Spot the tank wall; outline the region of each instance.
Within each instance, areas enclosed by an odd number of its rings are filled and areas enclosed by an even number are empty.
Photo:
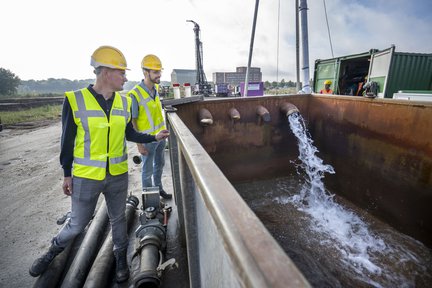
[[[346,198],[392,225],[399,230],[421,241],[427,245],[432,247],[432,221],[429,210],[432,204],[432,128],[432,104],[414,104],[407,101],[355,99],[348,97],[336,97],[316,96],[311,98],[308,116],[309,129],[316,145],[322,153],[323,159],[335,168],[337,174],[325,176],[326,186],[338,194]]]
[[[222,171],[231,182],[240,182],[252,179],[265,179],[277,176],[284,176],[288,173],[296,173],[291,161],[298,157],[298,149],[294,135],[290,131],[287,117],[280,112],[280,105],[285,102],[289,102],[295,105],[303,115],[307,115],[309,100],[308,96],[301,96],[297,96],[222,99],[218,99],[177,106],[177,113]],[[198,117],[199,109],[207,108],[212,114],[214,122],[211,126],[204,127],[199,124]],[[270,122],[265,122],[257,115],[256,110],[259,105],[267,108],[271,116]],[[232,108],[236,108],[240,115],[240,120],[236,121],[230,119],[228,112]]]
[[[175,191],[174,195],[179,214],[180,236],[186,241],[190,287],[310,287],[308,282],[255,215],[250,209],[201,145],[176,113],[168,113],[166,118],[170,136],[169,140],[171,157],[170,156]]]
[[[344,197],[389,223],[396,228],[430,246],[432,245],[432,219],[428,212],[432,202],[432,128],[432,105],[385,99],[371,99],[337,96],[299,95],[251,98],[217,99],[178,106],[177,113],[231,183],[286,176],[296,172],[292,161],[296,161],[298,154],[297,143],[289,128],[286,116],[280,112],[280,105],[286,101],[295,105],[306,120],[309,131],[319,151],[319,156],[336,169],[336,175],[326,175],[326,185],[331,191]],[[213,125],[204,127],[199,124],[197,113],[203,107],[211,112],[214,120]],[[259,105],[266,107],[272,119],[267,123],[257,116],[255,108]],[[230,120],[228,112],[233,106],[239,111],[241,118],[237,121]]]

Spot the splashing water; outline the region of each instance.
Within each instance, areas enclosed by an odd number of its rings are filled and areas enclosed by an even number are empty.
[[[368,228],[361,218],[352,212],[348,211],[333,200],[333,195],[327,192],[322,181],[326,173],[334,174],[335,172],[332,166],[323,164],[323,160],[319,158],[316,154],[318,150],[313,144],[313,140],[309,137],[303,117],[298,113],[293,113],[288,118],[290,127],[298,141],[299,151],[299,155],[298,159],[302,162],[296,166],[305,171],[305,182],[299,194],[289,197],[284,200],[293,204],[299,211],[303,211],[311,216],[313,220],[312,229],[325,235],[327,240],[322,240],[320,244],[327,245],[334,245],[342,256],[342,262],[349,266],[359,274],[364,272],[377,274],[381,274],[381,269],[371,261],[368,252],[371,253],[382,251],[386,248],[384,241],[370,233]],[[282,198],[277,201],[281,202]]]

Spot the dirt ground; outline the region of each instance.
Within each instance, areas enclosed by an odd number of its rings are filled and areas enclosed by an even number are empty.
[[[15,129],[5,129],[0,133],[0,228],[2,241],[0,241],[0,287],[32,287],[36,279],[29,275],[28,270],[34,259],[43,253],[49,247],[51,238],[56,234],[60,227],[56,224],[56,220],[70,210],[70,199],[63,194],[61,187],[63,179],[63,173],[59,161],[61,126],[60,120],[49,125],[37,128],[23,130]],[[137,155],[135,144],[129,142],[129,170],[130,176],[129,191],[138,197],[141,186],[140,179],[140,167],[132,163],[131,156]],[[163,178],[164,187],[167,192],[172,193],[172,186],[170,172],[166,167]]]

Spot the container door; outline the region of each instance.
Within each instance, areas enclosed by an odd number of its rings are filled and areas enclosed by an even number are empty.
[[[374,81],[378,83],[378,98],[384,98],[386,93],[386,89],[390,68],[391,63],[395,48],[395,45],[389,48],[372,54],[371,57],[371,61],[369,69],[368,77],[368,81]]]
[[[333,59],[329,60],[321,61],[316,61],[315,66],[314,89],[315,93],[319,93],[320,89],[324,89],[324,80],[331,80],[332,82],[331,88],[334,90],[335,94],[337,94],[336,87],[338,87],[337,78],[338,80],[339,60],[337,59]]]

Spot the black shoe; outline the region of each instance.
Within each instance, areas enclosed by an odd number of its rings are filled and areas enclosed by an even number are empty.
[[[162,198],[167,199],[172,199],[172,194],[170,194],[166,193],[162,188],[159,193]]]
[[[53,260],[59,253],[63,251],[64,248],[58,247],[57,245],[53,244],[52,244],[47,253],[40,257],[40,258],[36,259],[29,270],[29,274],[34,277],[38,277],[39,276],[46,271],[50,264]]]
[[[129,277],[129,269],[127,263],[126,252],[127,254],[127,249],[118,249],[114,251],[114,253],[116,261],[116,281],[119,283],[125,282]]]

